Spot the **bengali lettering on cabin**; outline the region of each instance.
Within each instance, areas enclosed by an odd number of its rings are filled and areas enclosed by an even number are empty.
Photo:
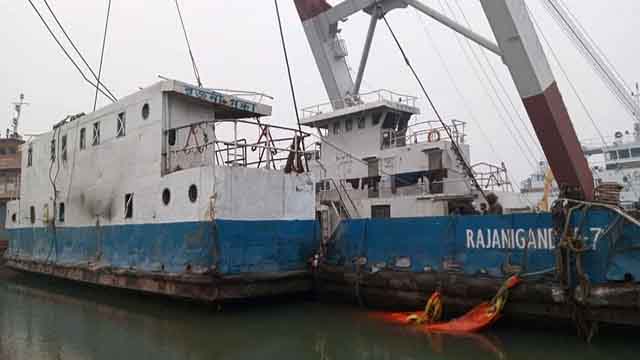
[[[496,228],[492,229],[466,229],[466,248],[470,249],[519,250],[529,249],[538,250],[554,250],[556,240],[552,228]],[[580,232],[584,235],[587,242],[595,250],[599,239],[604,229],[598,227],[594,227],[586,231]]]
[[[243,111],[252,112],[256,112],[256,104],[251,102],[242,100],[230,95],[223,94],[212,90],[206,90],[189,86],[185,86],[184,91],[185,95],[197,98],[217,104],[223,105]]]

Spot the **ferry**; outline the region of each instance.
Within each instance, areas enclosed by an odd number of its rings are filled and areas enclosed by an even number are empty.
[[[494,43],[419,1],[345,0],[333,5],[323,0],[296,0],[297,10],[329,99],[326,103],[302,109],[302,124],[316,128],[322,137],[307,154],[316,180],[316,208],[322,231],[322,247],[318,269],[318,290],[323,297],[344,299],[369,307],[382,307],[394,310],[423,308],[432,292],[442,293],[446,307],[467,309],[494,297],[513,274],[525,280],[510,292],[506,313],[515,316],[575,320],[582,334],[593,334],[598,322],[640,325],[637,297],[640,293],[640,264],[636,251],[640,238],[640,221],[611,201],[609,190],[596,182],[590,169],[523,1],[480,1],[498,43]],[[511,189],[504,167],[484,164],[486,171],[472,166],[470,146],[462,121],[442,118],[429,122],[415,120],[421,110],[416,106],[416,97],[383,90],[366,93],[359,91],[376,28],[389,12],[398,12],[408,7],[432,18],[499,56],[510,71],[560,189],[555,202],[544,212],[522,194]],[[353,15],[364,13],[370,20],[362,56],[353,78],[346,60],[348,53],[339,24]],[[398,41],[400,58],[411,64]]]
[[[123,98],[93,113],[68,116],[54,125],[51,131],[32,138],[21,146],[21,173],[19,197],[6,204],[6,228],[11,238],[5,257],[7,266],[16,270],[82,282],[206,302],[221,302],[311,291],[312,284],[306,263],[318,247],[319,233],[314,210],[315,193],[310,174],[298,166],[303,153],[297,144],[309,134],[263,122],[271,113],[268,96],[249,92],[232,92],[205,88],[174,80],[164,80]]]

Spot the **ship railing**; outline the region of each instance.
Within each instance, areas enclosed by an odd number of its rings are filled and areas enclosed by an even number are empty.
[[[377,102],[385,100],[387,101],[394,102],[413,107],[415,107],[419,98],[414,96],[399,93],[386,89],[379,89],[369,92],[363,93],[356,95],[350,95],[343,98],[335,99],[330,99],[329,101],[306,107],[300,110],[300,114],[303,119],[334,111],[335,108],[342,107],[349,107],[367,103]]]
[[[282,169],[289,163],[297,170],[296,166],[303,163],[304,151],[304,140],[311,135],[297,129],[240,119],[226,119],[222,120],[210,120],[193,123],[169,129],[164,131],[165,139],[163,158],[165,163],[164,172],[169,173],[185,169],[208,165]]]
[[[383,129],[383,135],[382,148],[402,147],[413,144],[419,144],[443,141],[452,141],[448,137],[450,133],[455,143],[459,145],[463,144],[466,139],[466,122],[454,119],[444,126],[437,120],[432,120],[422,121],[411,124],[406,129]]]
[[[504,162],[499,165],[491,164],[483,162],[472,165],[472,170],[477,181],[483,190],[498,191],[513,191],[513,185],[508,175],[508,171]]]
[[[371,188],[366,186],[362,188],[354,188],[345,180],[335,180],[341,184],[341,188],[336,188],[340,185],[332,184],[330,188],[318,189],[317,194],[318,201],[339,201],[347,195],[352,206],[357,209],[356,201],[373,198],[384,199],[403,197],[422,197],[444,195],[466,195],[471,191],[460,191],[460,189],[469,189],[468,186],[451,187],[446,185],[461,185],[468,181],[464,179],[446,179],[441,181],[434,181],[430,183],[422,182],[412,185],[393,188],[390,183],[381,182],[375,189],[375,195],[371,196]],[[437,188],[441,189],[441,191],[431,191]]]
[[[203,90],[205,90],[218,92],[244,100],[255,103],[264,104],[274,100],[274,97],[264,93],[251,91],[239,90],[219,88],[215,89],[211,88],[208,88]]]

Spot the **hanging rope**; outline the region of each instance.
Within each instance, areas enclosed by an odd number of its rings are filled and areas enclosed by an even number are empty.
[[[100,84],[100,81],[102,70],[104,54],[106,41],[108,27],[110,15],[111,4],[111,0],[108,0],[107,12],[106,17],[104,31],[102,46],[98,73],[97,80],[98,84]],[[96,87],[96,91],[94,101],[93,111],[95,112],[97,104],[98,94],[98,90]]]
[[[455,140],[453,135],[440,114],[423,84],[420,78],[411,64],[404,50],[385,16],[383,14],[382,18],[384,21],[406,64],[409,68],[420,87],[432,110],[443,127],[447,135],[451,141],[452,147],[466,175],[471,181],[473,186],[478,190],[482,197],[486,199],[486,196],[484,191],[478,182],[471,168],[464,157],[461,150]]]
[[[300,134],[302,134],[300,119],[296,97],[292,77],[290,65],[283,30],[281,18],[277,0],[274,0],[276,14],[279,27],[280,34],[285,61],[288,75],[289,82],[297,123]],[[308,161],[305,155],[305,166],[308,173],[309,170]],[[302,144],[303,152],[306,153],[304,138],[302,138]],[[299,156],[299,154],[296,155]]]
[[[198,87],[202,87],[202,84],[197,64],[193,55],[192,49],[190,43],[188,35],[183,19],[178,0],[175,0],[175,3],[177,11],[183,32],[188,50],[192,65],[193,70],[198,86]]]

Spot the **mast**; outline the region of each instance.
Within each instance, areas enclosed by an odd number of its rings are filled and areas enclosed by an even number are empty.
[[[13,102],[14,108],[14,117],[12,118],[11,129],[7,129],[7,139],[9,137],[18,139],[21,137],[18,133],[18,128],[22,110],[22,106],[29,104],[24,102],[24,96],[22,92],[19,97],[19,102]]]
[[[635,90],[631,92],[631,95],[635,102],[637,107],[640,108],[640,85],[637,81],[635,84]],[[640,141],[640,121],[636,117],[636,121],[634,123],[634,140],[636,141]]]

